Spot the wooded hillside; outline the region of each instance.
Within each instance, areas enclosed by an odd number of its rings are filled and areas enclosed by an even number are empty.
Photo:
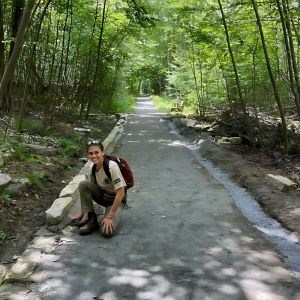
[[[279,139],[285,152],[291,151],[299,141],[292,135],[299,130],[300,105],[299,52],[299,2],[294,0],[259,1],[197,0],[171,0],[167,1],[147,0],[99,0],[95,1],[69,0],[65,1],[55,0],[20,0],[0,1],[0,91],[1,127],[4,133],[10,125],[22,130],[22,118],[25,113],[34,111],[39,113],[44,123],[51,123],[58,114],[67,111],[86,119],[92,111],[113,112],[118,107],[122,110],[128,110],[130,95],[134,96],[140,93],[161,95],[177,101],[180,97],[194,113],[203,118],[217,110],[229,110],[232,121],[242,123],[242,132],[252,143],[257,138],[256,133],[260,128],[259,120],[255,125],[248,115],[256,119],[265,114],[273,117],[279,133]],[[262,137],[259,144],[265,144]]]

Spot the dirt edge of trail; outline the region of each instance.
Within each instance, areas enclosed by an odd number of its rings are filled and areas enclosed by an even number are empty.
[[[228,174],[230,179],[241,187],[246,189],[260,205],[265,213],[272,218],[278,221],[285,228],[292,232],[300,239],[300,189],[288,192],[282,192],[271,184],[265,175],[269,174],[284,175],[283,170],[275,166],[267,166],[261,163],[259,153],[254,159],[252,155],[250,160],[235,152],[235,148],[228,149],[218,146],[215,142],[210,139],[208,134],[202,134],[180,122],[173,119],[172,122],[177,128],[181,135],[197,146],[202,156],[210,161],[220,169]],[[199,143],[200,139],[203,142]]]

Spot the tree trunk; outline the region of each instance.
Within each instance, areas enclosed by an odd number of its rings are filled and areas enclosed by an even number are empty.
[[[12,6],[11,25],[11,35],[12,39],[10,43],[10,49],[9,56],[12,54],[15,43],[14,39],[17,35],[19,25],[21,21],[23,11],[24,7],[24,1],[26,0],[13,0]]]
[[[86,82],[85,87],[89,86],[90,82],[91,67],[92,53],[92,42],[89,49],[88,61],[86,69],[85,82]],[[99,0],[97,0],[96,3],[95,17],[94,18],[93,26],[90,39],[92,41],[94,37],[96,26],[97,21],[98,17],[99,5]],[[87,104],[88,100],[86,100],[87,96],[87,92],[84,92],[81,100],[80,109],[80,117],[81,119],[84,113],[85,107]]]
[[[102,45],[103,36],[105,23],[106,17],[106,10],[107,0],[104,0],[103,4],[102,17],[101,27],[100,32],[98,44],[98,49],[97,53],[96,66],[93,78],[93,80],[89,97],[86,113],[85,118],[88,119],[91,108],[94,95],[94,90],[97,78],[100,62],[100,56]]]
[[[2,76],[2,75],[4,71],[4,54],[5,56],[4,47],[4,32],[3,13],[3,1],[0,1],[0,81]]]
[[[48,0],[46,3],[41,15],[38,26],[33,39],[33,45],[30,52],[27,64],[27,72],[25,81],[24,88],[21,105],[19,113],[19,121],[18,123],[20,131],[22,128],[22,117],[26,102],[27,99],[28,85],[30,77],[31,71],[35,74],[37,73],[36,69],[33,63],[33,60],[35,56],[36,52],[36,44],[39,40],[39,39],[42,23],[46,14],[46,12],[52,0]],[[40,81],[39,79],[39,83],[40,85]]]
[[[191,62],[192,70],[194,81],[195,89],[197,98],[198,106],[198,113],[200,117],[203,117],[202,113],[202,109],[201,111],[203,105],[202,100],[200,94],[197,77],[196,73],[195,62],[195,55],[194,46],[193,42],[191,43],[192,53]]]
[[[74,1],[70,0],[70,5],[68,1],[68,11],[70,8],[70,19],[71,19],[69,28],[68,33],[67,45],[65,61],[64,76],[66,79],[67,77],[67,70],[68,66],[69,52],[70,48],[71,34],[73,22],[73,2]]]
[[[52,123],[54,118],[56,106],[57,106],[58,99],[60,95],[59,94],[61,93],[62,85],[65,83],[64,80],[60,80],[62,79],[63,71],[64,55],[65,51],[65,43],[67,31],[67,26],[69,15],[69,11],[70,1],[72,0],[68,0],[67,5],[67,10],[64,23],[63,32],[63,36],[62,41],[60,58],[59,69],[58,74],[56,80],[56,92],[53,100],[50,117],[50,123]]]
[[[235,78],[236,83],[239,96],[239,99],[241,103],[244,116],[246,119],[246,108],[243,96],[240,82],[236,64],[235,60],[231,46],[228,28],[227,25],[226,17],[225,16],[222,5],[221,0],[218,0],[218,2],[220,10],[222,17],[222,21],[224,28],[228,49],[231,59],[233,70],[234,70]]]
[[[266,63],[269,75],[273,90],[275,99],[277,103],[278,108],[281,119],[282,124],[281,128],[284,146],[284,152],[287,153],[288,151],[288,146],[287,127],[286,122],[283,110],[282,104],[278,90],[274,77],[272,69],[266,44],[263,30],[257,5],[256,0],[251,0],[255,14],[258,28],[259,30],[261,41],[264,53]]]
[[[299,71],[296,59],[296,53],[294,48],[294,44],[293,40],[291,27],[290,22],[290,18],[288,13],[287,2],[286,0],[282,0],[282,4],[283,9],[284,19],[286,27],[287,36],[289,41],[289,47],[291,59],[292,66],[294,74],[294,78],[298,97],[296,100],[298,103],[297,102],[297,107],[299,107],[300,106],[299,99],[300,92],[300,88]]]
[[[286,23],[284,13],[283,15],[283,10],[281,5],[280,0],[276,0],[277,7],[280,15],[280,19],[281,21],[284,39],[285,47],[286,51],[288,68],[291,90],[294,96],[296,108],[297,108],[297,112],[300,119],[300,105],[299,94],[296,86],[295,85],[294,68],[293,70],[290,44],[290,40],[288,39],[288,35]]]
[[[30,20],[31,13],[35,2],[35,0],[28,0],[26,4],[24,12],[21,20],[16,38],[14,47],[8,62],[5,68],[0,84],[0,109],[4,107],[4,98],[9,82],[13,75],[16,67],[18,58],[21,52],[25,33]],[[10,104],[6,109],[10,110]]]

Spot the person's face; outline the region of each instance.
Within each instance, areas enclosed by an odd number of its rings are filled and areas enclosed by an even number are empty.
[[[100,147],[96,145],[93,145],[88,147],[88,156],[89,158],[94,164],[101,165],[103,164],[103,157],[104,153],[100,148]]]

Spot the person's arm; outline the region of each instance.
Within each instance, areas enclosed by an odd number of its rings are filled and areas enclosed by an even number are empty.
[[[124,187],[117,189],[116,191],[116,195],[112,206],[107,216],[111,217],[115,214],[117,210],[120,206],[125,195],[125,191]]]
[[[113,223],[113,219],[114,215],[117,211],[121,205],[123,199],[125,195],[125,188],[123,187],[120,188],[116,190],[116,195],[112,206],[110,210],[102,222],[103,227],[102,228],[102,232],[106,233],[107,234],[111,234],[113,233],[115,229]]]

